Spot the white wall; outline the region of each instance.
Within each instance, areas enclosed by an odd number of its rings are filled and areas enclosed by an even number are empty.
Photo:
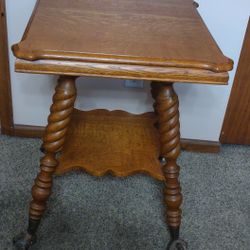
[[[180,100],[181,120],[182,125],[181,130],[182,138],[196,139],[218,141],[235,71],[230,74],[230,81],[228,86],[217,86],[186,84],[176,84],[176,89],[179,95]],[[239,55],[250,11],[250,0],[199,0],[200,6],[199,10],[212,34],[224,53],[226,55],[234,60],[237,67]],[[141,113],[147,111],[152,110],[152,100],[150,96],[149,87],[147,83],[144,89],[127,89],[123,87],[123,81],[119,80],[90,78],[86,79],[82,78],[78,81],[78,93],[77,107],[83,109],[101,108],[114,109],[123,109],[135,113]],[[51,99],[56,78],[51,76],[22,74],[14,72],[14,58],[10,51],[10,56],[14,118],[15,124],[40,125],[45,125]],[[12,0],[7,0],[8,31],[9,35],[9,44],[12,45],[20,40],[36,0],[24,0],[20,1]]]

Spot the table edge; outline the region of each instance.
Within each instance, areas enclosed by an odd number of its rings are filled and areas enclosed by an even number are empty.
[[[135,57],[114,55],[87,53],[72,52],[52,51],[31,51],[25,50],[20,48],[22,44],[25,40],[22,40],[21,42],[12,46],[12,50],[15,57],[21,59],[29,61],[48,60],[56,60],[76,62],[82,62],[119,64],[138,65],[143,66],[170,67],[187,68],[191,68],[209,70],[217,73],[229,71],[233,69],[234,61],[222,54],[225,59],[225,63],[220,63],[218,64],[209,62],[201,61],[183,60],[169,59],[151,58]]]
[[[27,73],[44,74],[63,75],[86,76],[103,77],[125,79],[137,79],[153,81],[172,82],[201,83],[221,85],[226,85],[229,78],[228,72],[216,73],[209,70],[190,68],[163,67],[161,66],[148,66],[121,64],[102,63],[84,62],[65,61],[57,60],[44,60],[30,61],[19,59],[17,59],[15,65],[16,72]]]
[[[54,60],[82,62],[104,63],[126,64],[130,65],[170,67],[187,68],[191,68],[209,70],[218,73],[232,71],[234,64],[233,60],[227,57],[221,52],[223,58],[224,56],[225,62],[217,64],[209,62],[201,61],[176,60],[174,59],[147,58],[139,57],[131,57],[127,56],[111,55],[87,53],[71,52],[45,51],[30,51],[22,49],[21,46],[25,41],[37,9],[41,0],[37,0],[31,16],[28,23],[23,36],[20,42],[12,46],[12,50],[15,57],[20,59],[29,61],[48,60]],[[198,8],[197,4],[194,0],[193,5]]]

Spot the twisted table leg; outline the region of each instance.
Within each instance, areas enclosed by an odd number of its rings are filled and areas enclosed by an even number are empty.
[[[167,249],[186,249],[186,244],[179,239],[179,230],[181,222],[181,211],[180,207],[182,203],[182,198],[181,189],[179,181],[179,174],[180,168],[177,164],[177,159],[180,154],[180,138],[179,107],[178,98],[173,88],[173,83],[167,83],[165,84],[161,83],[156,83],[158,90],[155,98],[156,100],[155,108],[158,115],[158,120],[160,137],[161,147],[161,152],[162,156],[166,159],[166,163],[163,167],[163,171],[165,176],[165,188],[164,197],[167,208],[166,216],[171,235],[171,241]]]
[[[156,99],[158,95],[159,91],[161,88],[160,88],[162,84],[161,83],[153,82],[151,84],[151,92],[152,98],[153,98],[155,102],[154,101],[153,107],[156,114],[157,112],[156,108],[157,102],[156,104]]]
[[[157,113],[156,105],[157,107],[156,99],[158,95],[161,85],[161,83],[153,82],[151,84],[151,93],[152,97],[154,100],[155,101],[153,105],[154,111],[156,115]],[[165,161],[165,159],[162,153],[161,155],[160,153],[159,158],[160,162],[163,164]],[[158,121],[153,125],[158,129],[159,127],[159,122]]]
[[[76,98],[75,77],[63,76],[59,78],[53,99],[53,103],[50,110],[50,114],[48,118],[48,123],[43,140],[43,147],[45,155],[41,159],[40,172],[35,180],[32,190],[32,195],[33,199],[30,204],[29,217],[29,223],[27,231],[14,238],[14,242],[17,249],[27,249],[35,242],[37,229],[46,208],[46,204],[52,190],[52,180],[53,174],[58,164],[56,157],[56,155],[62,148],[64,143],[65,137],[74,107],[74,103]]]

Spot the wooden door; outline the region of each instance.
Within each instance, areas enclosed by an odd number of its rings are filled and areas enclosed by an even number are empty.
[[[228,144],[241,144],[250,145],[250,18],[241,54],[237,70],[228,105],[220,139],[221,143]]]
[[[6,17],[5,6],[5,0],[0,0],[0,116],[1,132],[4,134],[11,134],[13,127],[12,103],[11,92],[10,78],[9,65],[8,44],[7,33]]]

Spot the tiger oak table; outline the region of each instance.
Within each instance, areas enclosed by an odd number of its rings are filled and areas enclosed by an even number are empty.
[[[180,152],[180,130],[178,104],[178,98],[173,87],[174,82],[218,84],[226,84],[228,80],[228,71],[232,69],[234,63],[222,54],[199,15],[193,0],[84,0],[38,0],[34,11],[21,42],[13,46],[13,51],[17,59],[15,64],[16,72],[60,75],[55,91],[42,146],[45,155],[41,160],[41,169],[32,188],[32,200],[30,205],[28,230],[14,239],[17,249],[27,249],[35,242],[37,229],[46,208],[46,203],[51,193],[53,173],[61,174],[74,169],[82,169],[97,177],[109,173],[118,176],[126,176],[137,173],[146,173],[157,179],[165,182],[164,201],[166,205],[166,220],[172,237],[167,249],[186,249],[186,243],[178,237],[181,220],[181,209],[182,197],[179,179],[179,167],[176,162]],[[137,115],[133,115],[123,111],[96,110],[85,112],[74,109],[76,94],[75,79],[81,76],[91,76],[149,80],[152,81],[152,95],[155,100],[154,112]]]

